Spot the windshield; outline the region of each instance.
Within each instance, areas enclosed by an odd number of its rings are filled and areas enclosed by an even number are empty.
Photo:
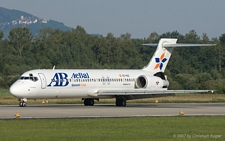
[[[18,79],[21,80],[30,80],[35,82],[38,81],[38,78],[33,76],[27,77],[29,76],[22,76]]]

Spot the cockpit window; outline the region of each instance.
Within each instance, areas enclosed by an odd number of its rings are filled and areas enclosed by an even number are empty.
[[[24,77],[22,76],[18,79],[24,79]]]
[[[37,77],[33,77],[33,81],[35,82],[39,80],[38,79]]]
[[[38,81],[38,78],[33,76],[28,77],[26,76],[22,76],[18,79],[21,80],[30,80],[35,82]]]
[[[30,77],[24,77],[24,80],[26,80],[30,79]]]

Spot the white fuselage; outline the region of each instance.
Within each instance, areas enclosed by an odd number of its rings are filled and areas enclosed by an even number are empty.
[[[141,70],[94,70],[68,69],[64,70],[60,69],[54,70],[32,70],[24,73],[10,88],[10,93],[14,96],[18,98],[31,98],[29,99],[48,98],[111,98],[115,96],[98,96],[97,94],[99,90],[122,90],[120,89],[128,90],[141,89],[136,87],[136,83],[138,77],[143,76],[147,78],[147,83],[144,89],[153,90],[162,89],[164,81],[159,77],[153,76],[152,72]]]

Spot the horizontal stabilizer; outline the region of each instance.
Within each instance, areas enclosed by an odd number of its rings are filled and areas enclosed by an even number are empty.
[[[157,42],[156,44],[141,44],[145,46],[150,46],[154,47],[158,46]]]
[[[214,46],[217,44],[168,44],[166,43],[161,46],[163,47],[189,47],[200,46],[204,46],[202,47],[206,46],[204,47],[209,46]],[[148,46],[153,46],[154,47],[158,46],[158,44],[143,44],[141,45]]]

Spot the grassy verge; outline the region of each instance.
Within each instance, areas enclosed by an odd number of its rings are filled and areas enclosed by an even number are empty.
[[[159,102],[160,103],[201,103],[220,102],[225,102],[225,94],[178,94],[175,96],[168,97],[154,98],[148,99],[130,100],[126,102],[129,103],[154,103],[157,99]],[[0,89],[0,105],[13,105],[18,104],[18,103],[17,99],[9,94],[9,90],[5,89]],[[54,104],[83,104],[83,101],[79,98],[73,98],[71,99],[49,99],[49,103]],[[115,99],[100,99],[100,101],[95,101],[96,104],[106,104],[115,103]],[[31,104],[41,104],[44,99],[40,99],[36,100],[28,100],[28,103]]]
[[[55,140],[53,141],[62,140],[82,140],[89,141],[98,140],[111,141],[115,140],[126,141],[135,140],[139,141],[160,140],[172,140],[170,141],[179,140],[219,140],[225,140],[225,135],[224,131],[225,123],[225,117],[162,117],[158,118],[154,117],[143,117],[141,118],[114,118],[92,119],[71,119],[49,120],[0,120],[0,140],[8,141],[9,140],[18,140],[16,141],[25,140],[40,140],[44,141]]]

